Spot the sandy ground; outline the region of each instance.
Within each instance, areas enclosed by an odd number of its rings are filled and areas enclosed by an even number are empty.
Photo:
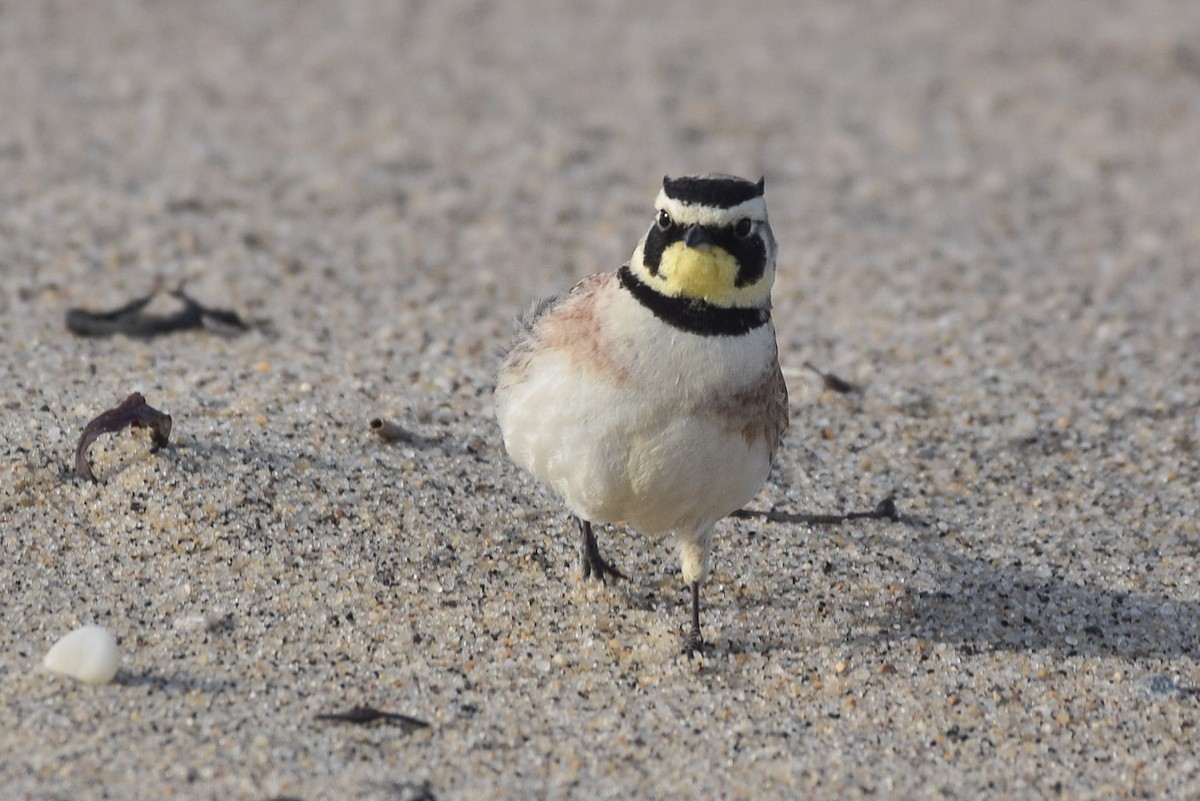
[[[6,799],[927,798],[1200,798],[1200,594],[1195,581],[1200,553],[1200,4],[1191,1],[614,3],[52,3],[0,2],[0,725],[0,795]],[[632,579],[609,589],[580,583],[574,532],[558,502],[506,460],[492,415],[491,382],[513,319],[531,300],[623,262],[648,224],[661,175],[714,170],[763,176],[782,255],[774,308],[794,419],[778,466],[747,517],[722,523],[704,617],[713,652],[690,662],[677,653],[688,601],[671,543],[610,529],[600,542]],[[73,337],[63,325],[68,307],[105,309],[182,281],[201,303],[234,309],[254,326],[239,337],[201,331],[150,339]],[[115,631],[126,659],[115,683],[93,688],[43,671],[41,657],[61,634],[93,621]],[[96,486],[73,474],[74,445],[87,421],[135,390],[175,419],[170,447],[151,454],[146,431],[103,436],[91,450]],[[893,492],[903,519],[813,526],[794,516],[869,508]],[[316,720],[358,705],[414,716],[428,728]],[[412,441],[383,444],[367,428],[380,415],[408,427]],[[861,386],[852,396],[825,390],[806,360]]]

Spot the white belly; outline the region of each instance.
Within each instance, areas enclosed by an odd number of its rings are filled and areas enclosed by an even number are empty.
[[[662,392],[658,387],[637,388],[637,383],[613,383],[608,376],[585,372],[559,354],[544,354],[532,363],[524,381],[508,390],[498,404],[497,413],[510,457],[553,489],[576,515],[596,523],[624,522],[645,533],[703,529],[751,500],[767,479],[773,442],[748,438],[713,415],[686,406],[693,393]]]

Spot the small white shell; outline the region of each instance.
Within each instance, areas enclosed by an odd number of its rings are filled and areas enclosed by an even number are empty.
[[[70,632],[55,643],[47,653],[43,661],[44,667],[53,672],[66,675],[88,684],[97,685],[108,683],[117,673],[121,659],[114,635],[109,631],[97,625],[87,625]]]

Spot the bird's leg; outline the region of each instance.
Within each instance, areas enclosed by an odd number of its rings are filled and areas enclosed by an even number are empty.
[[[611,576],[618,579],[625,579],[624,574],[605,560],[601,555],[589,521],[576,517],[581,533],[581,563],[583,578],[594,578],[601,581],[607,581],[607,577]]]
[[[699,599],[700,581],[693,581],[690,586],[691,592],[691,630],[684,643],[684,653],[690,659],[695,653],[702,653],[706,645],[701,634],[699,619]]]

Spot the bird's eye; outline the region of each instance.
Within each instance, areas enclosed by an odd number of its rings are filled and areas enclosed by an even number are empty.
[[[740,238],[746,238],[753,232],[753,222],[748,218],[742,218],[734,225],[734,234]]]
[[[672,224],[672,219],[666,210],[660,210],[657,215],[656,222],[657,225],[660,230],[666,230],[670,228]]]

